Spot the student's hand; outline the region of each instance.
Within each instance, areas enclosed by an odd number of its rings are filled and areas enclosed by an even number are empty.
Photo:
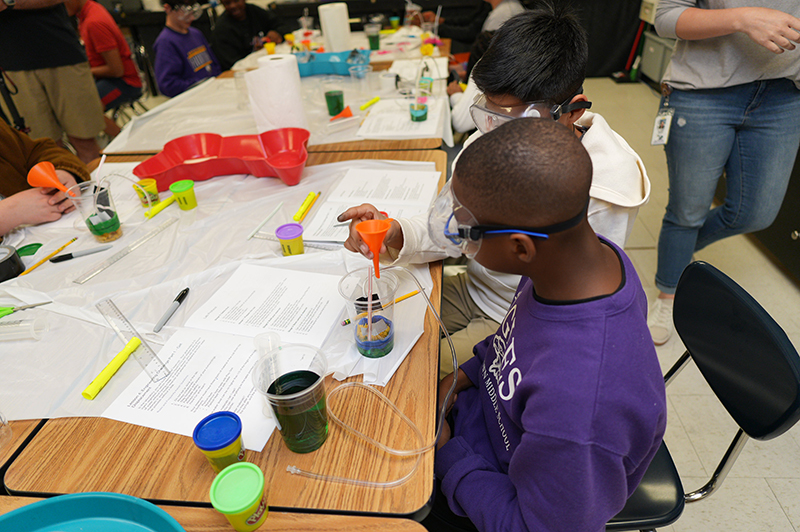
[[[62,215],[74,211],[74,206],[71,201],[68,200],[68,194],[55,188],[41,188],[41,192],[50,196],[50,205],[57,205],[61,204],[62,208]],[[60,182],[68,189],[77,184],[74,176],[68,171],[57,169],[56,174]]]
[[[463,91],[458,81],[451,81],[448,85],[446,90],[447,90],[448,97],[449,96],[456,93],[463,92]]]
[[[361,221],[376,219],[386,219],[386,216],[379,212],[376,207],[370,204],[363,204],[356,207],[351,207],[338,216],[338,222],[351,221],[349,228],[350,235],[344,244],[345,248],[353,252],[363,254],[367,259],[372,259],[373,255],[358,233],[355,227]],[[391,247],[395,249],[402,249],[404,241],[402,229],[399,223],[395,220],[393,220],[384,240],[380,253],[385,253],[387,247]]]
[[[442,426],[441,433],[437,442],[436,449],[438,450],[449,441],[452,437],[449,424],[445,420]]]
[[[778,10],[758,7],[740,8],[739,23],[741,27],[740,31],[746,34],[751,40],[777,54],[781,54],[786,50],[795,50],[795,43],[800,43],[800,19]]]
[[[436,14],[432,11],[425,11],[421,13],[423,21],[425,22],[429,22],[436,23]],[[438,23],[440,24],[444,22],[444,17],[439,16]]]
[[[34,188],[19,192],[8,197],[0,202],[0,210],[4,224],[8,224],[8,231],[19,225],[28,224],[34,225],[58,220],[68,208],[73,208],[71,201],[52,203],[53,196],[44,192],[44,189]]]
[[[277,43],[281,43],[283,42],[283,38],[278,32],[274,30],[270,30],[267,34],[267,39],[268,37],[271,42]]]

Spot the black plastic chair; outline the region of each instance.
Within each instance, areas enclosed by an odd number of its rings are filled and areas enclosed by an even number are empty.
[[[680,516],[684,502],[700,501],[718,489],[749,438],[768,440],[783,434],[800,419],[800,357],[783,330],[749,294],[726,275],[707,263],[695,261],[684,270],[676,291],[673,315],[675,327],[687,350],[664,377],[668,385],[692,358],[710,386],[739,428],[712,477],[703,487],[679,497],[675,496],[682,488],[668,452],[663,445],[647,472],[644,479],[624,508],[607,526],[607,530],[651,530],[671,524]],[[674,512],[666,511],[673,504]]]

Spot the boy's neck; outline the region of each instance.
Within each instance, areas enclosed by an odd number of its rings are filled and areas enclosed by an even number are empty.
[[[544,243],[538,247],[539,253],[525,275],[532,279],[538,296],[553,301],[570,301],[587,299],[610,295],[618,289],[622,281],[622,265],[615,251],[600,240],[587,223],[576,228],[575,234],[559,235],[559,242]]]
[[[176,32],[183,34],[188,34],[190,25],[182,23],[178,21],[173,20],[171,17],[167,17],[166,26]]]

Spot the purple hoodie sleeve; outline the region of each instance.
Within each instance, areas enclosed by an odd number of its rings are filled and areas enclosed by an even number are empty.
[[[605,531],[605,522],[601,516],[614,515],[623,507],[625,500],[614,494],[625,493],[627,485],[623,458],[596,446],[588,446],[544,435],[527,432],[512,457],[508,474],[498,471],[481,456],[475,453],[460,436],[451,439],[436,454],[435,475],[442,480],[441,488],[454,512],[468,517],[481,532],[514,530],[519,531],[530,530],[540,532],[573,531],[600,532]]]

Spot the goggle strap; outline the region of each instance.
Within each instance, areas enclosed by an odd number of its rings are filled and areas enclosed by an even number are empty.
[[[460,236],[474,240],[480,239],[483,234],[490,233],[510,232],[533,233],[548,235],[564,231],[572,228],[578,225],[585,217],[588,210],[589,203],[588,201],[578,214],[571,218],[562,222],[543,227],[534,228],[528,227],[513,227],[498,225],[479,225],[466,228],[459,228],[459,233],[465,232]]]

